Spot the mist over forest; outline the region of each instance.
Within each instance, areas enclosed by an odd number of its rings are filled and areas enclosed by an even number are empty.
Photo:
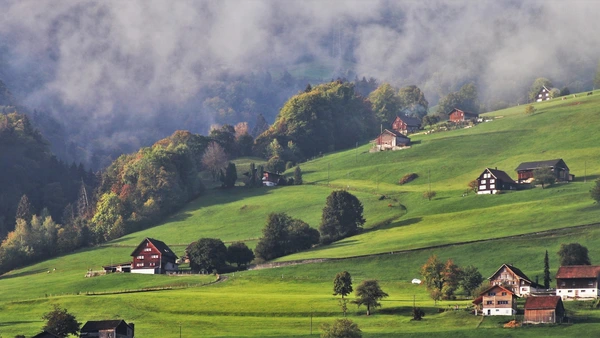
[[[16,103],[33,113],[35,122],[52,144],[54,152],[67,161],[79,161],[96,168],[106,167],[117,154],[133,151],[181,129],[206,134],[212,124],[248,122],[252,125],[260,113],[271,123],[286,100],[310,83],[314,84],[341,77],[349,80],[371,78],[400,87],[413,84],[422,88],[431,107],[442,97],[469,82],[476,83],[480,101],[489,107],[526,102],[527,89],[537,77],[547,77],[557,87],[569,87],[572,93],[590,89],[599,58],[600,2],[582,1],[261,1],[35,1],[4,0],[0,17],[0,78],[13,95]]]

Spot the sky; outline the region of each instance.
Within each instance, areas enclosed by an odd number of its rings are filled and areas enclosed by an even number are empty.
[[[4,76],[19,99],[30,108],[48,110],[62,122],[85,121],[92,133],[104,132],[104,142],[118,140],[135,142],[134,125],[153,124],[166,107],[186,107],[223,71],[243,73],[293,65],[308,54],[313,62],[333,65],[331,78],[347,67],[360,76],[372,77],[400,86],[414,84],[424,90],[428,100],[435,102],[441,96],[467,82],[475,82],[482,98],[515,102],[537,77],[547,77],[557,86],[569,86],[575,90],[588,90],[600,57],[600,19],[600,1],[458,1],[311,1],[271,1],[255,0],[213,1],[147,1],[2,0],[0,19],[0,79]],[[198,107],[198,113],[210,124],[211,114]],[[115,120],[121,120],[123,128],[112,130]]]

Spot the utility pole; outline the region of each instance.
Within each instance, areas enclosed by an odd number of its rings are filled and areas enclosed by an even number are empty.
[[[587,161],[584,161],[584,183],[588,182],[587,181]]]
[[[428,169],[428,186],[429,192],[431,192],[431,188],[430,177],[430,169]]]
[[[357,154],[358,148],[358,142],[356,142],[355,151],[355,161],[357,164],[357,156],[358,152]]]
[[[328,163],[328,168],[327,183],[328,181],[327,185],[329,186],[330,182],[330,163]]]
[[[310,335],[312,335],[313,327],[313,309],[311,305],[310,323]]]
[[[181,338],[182,336],[182,326],[180,322],[179,324],[179,337]]]

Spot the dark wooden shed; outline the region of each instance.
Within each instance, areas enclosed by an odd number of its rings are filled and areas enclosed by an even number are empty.
[[[543,323],[562,323],[566,316],[566,312],[564,308],[562,300],[560,296],[533,296],[527,298],[525,305],[524,323],[532,323],[536,324]]]

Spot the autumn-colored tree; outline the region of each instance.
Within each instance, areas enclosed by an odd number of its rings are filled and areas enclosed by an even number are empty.
[[[227,155],[224,150],[217,142],[211,142],[206,149],[202,158],[202,164],[206,170],[210,172],[214,180],[215,180],[220,171],[227,166],[228,162]]]

